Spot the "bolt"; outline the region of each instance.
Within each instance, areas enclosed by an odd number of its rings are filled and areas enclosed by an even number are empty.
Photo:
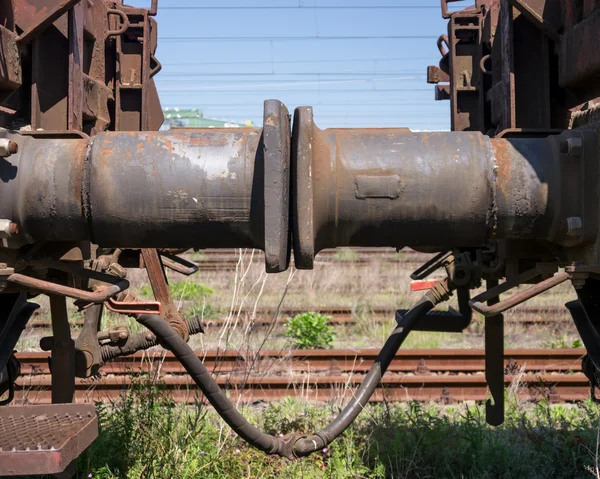
[[[18,152],[18,147],[17,143],[6,138],[2,138],[0,141],[0,157],[8,157]]]
[[[583,142],[581,138],[576,137],[572,137],[562,141],[560,145],[560,149],[561,153],[571,156],[580,156],[583,152]]]
[[[19,229],[17,224],[12,222],[7,219],[0,219],[0,238],[8,238],[14,235],[18,234]]]
[[[567,227],[567,235],[573,237],[580,236],[583,232],[583,222],[581,217],[568,217],[566,221]]]

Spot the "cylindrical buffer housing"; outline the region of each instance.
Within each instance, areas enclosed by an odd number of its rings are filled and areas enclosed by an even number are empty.
[[[145,247],[188,247],[192,245],[206,247],[221,247],[264,248],[264,186],[262,170],[261,130],[246,129],[203,129],[196,132],[191,130],[168,133],[105,133],[96,136],[92,141],[86,168],[89,172],[83,193],[89,198],[87,213],[93,240],[100,245],[134,247],[141,245]]]
[[[7,159],[13,163],[14,176],[2,190],[1,218],[10,218],[19,225],[20,242],[90,240],[104,247],[137,248],[167,247],[176,248],[255,248],[265,250],[268,271],[281,271],[287,268],[290,254],[289,217],[290,134],[289,115],[284,105],[277,101],[266,101],[264,128],[193,129],[164,132],[104,132],[89,140],[75,139],[19,138],[19,155]]]
[[[322,249],[340,246],[436,247],[441,248],[482,246],[490,238],[535,239],[557,239],[561,234],[561,221],[565,216],[564,178],[572,174],[561,166],[560,137],[507,139],[493,139],[476,132],[442,132],[414,133],[407,129],[320,129],[315,126],[311,107],[301,107],[295,111],[292,139],[293,236],[295,263],[298,268],[312,268],[314,255]],[[589,167],[571,165],[571,170],[578,171]],[[598,158],[594,158],[592,168],[596,171]],[[596,227],[595,217],[588,226]],[[579,205],[571,208],[580,211]]]

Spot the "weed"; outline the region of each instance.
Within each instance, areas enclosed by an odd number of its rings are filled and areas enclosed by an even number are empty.
[[[565,333],[561,336],[555,337],[550,340],[543,343],[543,347],[553,349],[560,349],[579,348],[583,347],[582,341],[578,338],[571,340],[568,333]]]
[[[334,253],[334,258],[336,261],[347,262],[353,262],[357,261],[360,257],[359,253],[353,250],[341,250]]]
[[[301,349],[323,349],[331,347],[335,336],[329,323],[331,317],[312,312],[302,313],[288,319],[286,326],[287,327],[286,336],[292,338],[296,341],[296,345]]]
[[[218,318],[220,313],[213,308],[210,304],[203,304],[199,306],[193,306],[187,313],[189,317],[199,317],[203,319],[214,319]]]
[[[100,429],[99,438],[78,462],[78,476],[107,479],[171,478],[178,479],[198,477],[213,479],[236,477],[261,478],[349,479],[418,478],[445,477],[454,478],[587,478],[594,467],[599,406],[588,400],[576,406],[551,405],[543,401],[538,404],[519,403],[507,396],[506,422],[501,426],[493,428],[485,424],[485,405],[455,405],[450,407],[412,402],[401,404],[368,404],[354,424],[340,437],[323,451],[306,458],[290,461],[256,451],[232,434],[214,412],[198,402],[191,406],[174,405],[161,385],[142,379],[122,399],[109,405],[97,404]],[[331,404],[319,405],[291,399],[256,408],[248,407],[242,411],[254,425],[279,437],[297,431],[308,433],[320,428],[338,414],[339,409]]]
[[[202,300],[213,293],[213,290],[208,286],[192,281],[184,281],[180,282],[175,282],[170,284],[170,289],[174,302],[176,302],[183,300],[193,300],[197,301]],[[152,285],[146,284],[141,289],[141,295],[145,297],[153,297]]]
[[[191,259],[194,262],[201,262],[206,261],[208,260],[208,256],[201,252],[197,251],[193,253],[192,252]]]

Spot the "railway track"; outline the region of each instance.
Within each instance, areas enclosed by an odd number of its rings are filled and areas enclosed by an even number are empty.
[[[408,249],[398,252],[393,248],[341,248],[323,250],[315,257],[315,266],[335,264],[361,267],[370,266],[377,262],[402,267],[406,269],[415,269],[431,258],[431,254],[423,253]],[[200,271],[233,271],[240,263],[240,259],[243,258],[243,264],[247,267],[248,263],[262,264],[264,260],[264,252],[257,250],[245,250],[225,249],[221,250],[207,249],[194,253],[186,253],[183,257],[196,263]]]
[[[319,401],[351,396],[353,390],[359,385],[379,351],[373,350],[338,350],[334,351],[262,351],[258,353],[222,352],[206,352],[201,355],[207,368],[215,374],[217,381],[233,399],[251,402],[275,400],[290,396]],[[487,389],[484,373],[484,352],[480,350],[403,350],[397,355],[375,396],[375,401],[428,400],[448,402],[470,400],[480,401],[486,399]],[[517,394],[524,399],[535,399],[547,398],[555,402],[585,400],[589,395],[589,383],[580,370],[581,359],[585,352],[579,349],[560,350],[506,350],[506,386],[518,378]],[[165,392],[179,402],[193,403],[200,398],[198,389],[172,355],[157,352],[136,355],[113,362],[103,367],[97,378],[76,381],[76,401],[116,400],[135,383],[158,379]],[[48,353],[21,353],[22,375],[17,382],[17,400],[38,403],[49,403],[51,379],[48,364]]]
[[[360,324],[360,317],[368,317],[368,320],[383,323],[394,322],[395,309],[388,307],[373,307],[362,311],[358,309],[341,306],[328,306],[309,309],[331,317],[330,323],[339,326],[354,326]],[[570,319],[568,311],[564,306],[521,306],[505,315],[505,322],[510,323],[519,323],[525,325],[531,325],[563,322]],[[252,322],[252,328],[261,328],[285,325],[287,318],[308,311],[304,308],[281,308],[277,317],[275,308],[266,307],[255,310],[251,308],[245,308],[239,311],[240,318],[251,318],[253,314],[255,318]],[[28,323],[27,328],[32,329],[48,329],[52,327],[50,321],[41,318],[50,312],[41,308],[36,317]],[[222,317],[204,319],[205,328],[219,328],[227,324],[228,313],[222,313]],[[84,321],[78,320],[72,320],[71,325],[82,326]]]

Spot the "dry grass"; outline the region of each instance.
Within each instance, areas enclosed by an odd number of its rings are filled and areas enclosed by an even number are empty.
[[[192,339],[192,346],[201,350],[216,349],[250,350],[260,348],[281,349],[291,346],[281,327],[255,328],[256,314],[251,314],[261,308],[301,308],[307,311],[317,310],[321,307],[336,306],[353,309],[359,322],[356,326],[336,327],[335,348],[379,348],[394,325],[394,317],[383,324],[369,313],[370,308],[381,307],[393,309],[408,308],[420,295],[410,291],[411,265],[406,263],[408,257],[399,252],[397,262],[374,261],[366,266],[347,261],[347,254],[341,254],[332,262],[316,261],[315,269],[310,271],[292,271],[276,275],[266,275],[264,271],[263,254],[252,250],[239,250],[236,271],[202,271],[189,278],[169,271],[170,283],[196,282],[203,287],[194,288],[200,292],[183,302],[183,293],[189,297],[189,291],[178,287],[174,299],[185,314],[213,314],[227,321],[222,329],[209,328],[205,334]],[[525,327],[508,321],[505,326],[505,344],[507,348],[528,348],[541,347],[561,341],[572,342],[578,338],[576,331],[565,312],[565,322],[550,326]],[[476,315],[473,324],[462,334],[416,332],[410,335],[405,348],[483,348],[483,321]],[[553,307],[574,299],[575,295],[570,285],[564,284],[527,302],[524,306]],[[51,331],[28,330],[18,345],[18,350],[38,350],[39,339]],[[128,278],[135,293],[147,290],[147,279],[143,270],[130,270]],[[109,325],[124,324],[136,331],[137,324],[132,319],[106,314],[103,323]],[[200,261],[207,259],[204,253],[192,253],[190,258]],[[506,318],[515,315],[513,311],[506,313]],[[448,304],[457,307],[455,298]],[[47,309],[46,298],[41,298],[43,304]],[[270,319],[275,320],[280,316],[276,313]]]

